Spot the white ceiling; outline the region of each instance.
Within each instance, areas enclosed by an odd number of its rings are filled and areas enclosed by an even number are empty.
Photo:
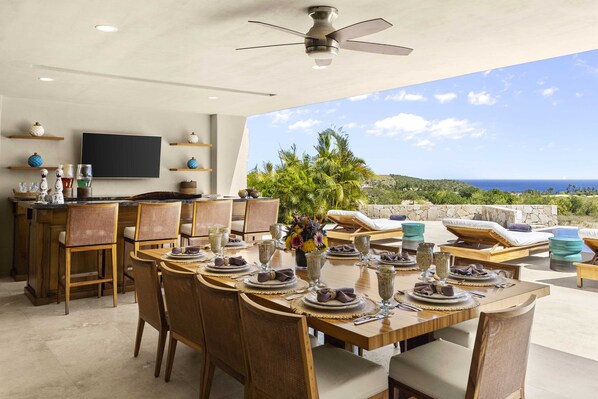
[[[208,113],[250,115],[394,88],[598,48],[598,0],[385,0],[337,0],[322,4],[297,0],[162,0],[158,1],[136,0],[1,0],[0,5],[0,95],[98,104],[136,106]],[[308,6],[325,4],[339,8],[338,28],[363,20],[382,17],[395,25],[391,29],[360,39],[415,48],[409,57],[396,57],[341,50],[331,66],[324,70],[312,70],[313,62],[300,46],[242,51],[235,51],[236,47],[295,42],[297,37],[251,24],[246,20],[255,19],[305,32],[311,27],[311,21],[306,12]],[[120,32],[107,34],[94,29],[97,24],[115,24]],[[202,88],[215,87],[275,95],[246,94]],[[52,76],[56,81],[47,84],[36,79],[41,76]],[[218,100],[208,100],[207,96],[218,96]]]

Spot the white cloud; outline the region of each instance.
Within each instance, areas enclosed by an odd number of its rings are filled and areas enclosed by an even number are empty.
[[[487,70],[483,72],[482,73],[485,78],[487,76],[494,70],[490,69],[488,70]]]
[[[448,92],[448,93],[435,94],[434,96],[437,101],[442,104],[447,103],[457,98],[457,94],[452,92]]]
[[[357,125],[355,122],[352,122],[345,124],[341,127],[348,129],[354,128],[358,126]]]
[[[306,114],[310,111],[306,109],[297,109],[293,110],[289,109],[273,112],[266,114],[271,120],[271,124],[275,125],[283,123],[287,123],[293,116]]]
[[[416,146],[425,148],[426,149],[431,149],[431,147],[435,146],[435,143],[434,143],[428,139],[424,139],[417,142]]]
[[[373,95],[371,94],[363,94],[365,95],[361,95],[350,97],[347,99],[350,101],[362,101],[367,99]]]
[[[582,59],[577,59],[574,65],[581,68],[586,70],[588,72],[594,74],[598,74],[598,67],[596,67],[587,63],[588,62]]]
[[[483,91],[476,93],[472,91],[468,93],[468,100],[470,104],[477,105],[494,105],[497,101],[497,99],[490,94],[484,91]]]
[[[412,114],[400,113],[400,114],[381,120],[376,121],[374,124],[375,129],[368,132],[372,134],[382,134],[392,136],[402,135],[406,139],[411,139],[415,135],[423,132],[427,129],[430,122],[420,116]]]
[[[553,86],[545,89],[541,91],[541,95],[544,97],[550,97],[554,95],[559,89],[558,88]]]
[[[580,92],[576,92],[575,95],[578,99],[579,98],[583,97],[583,93]]]
[[[427,101],[427,99],[424,95],[417,93],[408,93],[404,90],[400,90],[399,92],[386,96],[385,99],[387,101],[399,101],[420,102]]]
[[[468,136],[475,138],[481,137],[485,132],[484,130],[479,128],[465,119],[448,118],[432,124],[429,129],[431,137],[439,137],[452,139],[456,140]]]
[[[308,119],[304,120],[300,120],[288,126],[288,130],[304,130],[308,131],[309,130],[316,125],[320,124],[321,122],[322,121],[311,119]]]

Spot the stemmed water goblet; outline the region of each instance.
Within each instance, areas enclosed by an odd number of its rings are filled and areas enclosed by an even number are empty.
[[[321,270],[324,265],[326,261],[326,255],[322,252],[318,250],[306,253],[307,269],[307,275],[309,283],[309,288],[307,289],[311,292],[314,292],[323,285],[320,281]]]
[[[416,256],[416,261],[419,268],[422,272],[420,279],[425,282],[428,281],[428,270],[431,266],[433,261],[433,253],[434,243],[420,243],[418,246]]]
[[[354,244],[355,242],[355,247],[359,252],[360,256],[360,260],[358,264],[360,266],[366,266],[369,259],[368,256],[370,249],[370,235],[364,235],[355,237]]]
[[[267,272],[272,270],[268,264],[275,252],[276,248],[275,240],[265,240],[258,243],[258,247],[260,266],[260,272]]]
[[[216,257],[221,250],[222,248],[222,234],[218,232],[212,232],[214,233],[209,233],[209,238],[210,248]]]
[[[382,265],[377,271],[378,289],[379,295],[382,299],[381,304],[380,316],[387,317],[390,315],[390,300],[393,296],[394,292],[394,282],[396,273],[394,267],[391,265]]]
[[[222,227],[218,230],[221,235],[221,257],[224,258],[225,256],[225,248],[229,241],[230,229],[227,227]]]
[[[284,225],[280,223],[278,223],[270,225],[270,232],[272,236],[272,238],[276,240],[276,244],[277,248],[284,248],[284,242],[281,240],[284,234]]]
[[[452,257],[452,254],[448,252],[435,252],[434,255],[434,263],[436,267],[436,274],[442,283],[445,283],[447,278],[449,275]]]

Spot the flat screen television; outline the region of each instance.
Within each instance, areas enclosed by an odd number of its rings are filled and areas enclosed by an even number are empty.
[[[160,171],[161,137],[118,134],[92,133],[82,133],[82,150],[81,163],[86,164],[92,164],[93,178],[159,178]]]

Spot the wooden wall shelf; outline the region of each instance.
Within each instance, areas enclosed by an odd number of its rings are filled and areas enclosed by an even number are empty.
[[[177,171],[196,172],[210,172],[213,170],[210,168],[198,168],[194,169],[186,168],[171,168],[168,170],[173,171]]]
[[[20,139],[41,140],[64,140],[64,137],[56,136],[45,136],[47,135],[42,136],[22,135],[9,135],[8,138],[13,139]]]
[[[43,169],[47,169],[49,171],[54,170],[58,168],[57,166],[43,166],[39,167],[23,166],[9,166],[6,168],[13,170],[22,170],[39,171]]]
[[[203,147],[210,147],[214,146],[212,144],[196,143],[178,143],[174,142],[176,143],[169,143],[171,147],[172,146],[186,146]]]

